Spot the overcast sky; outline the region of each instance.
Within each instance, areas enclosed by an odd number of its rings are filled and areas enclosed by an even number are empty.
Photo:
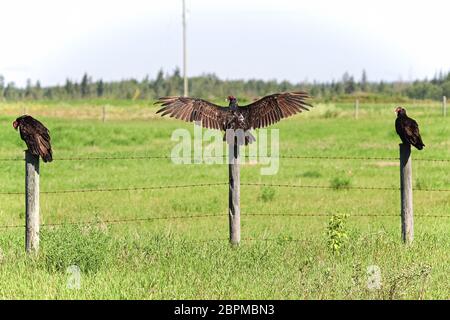
[[[324,0],[293,1],[283,0],[187,0],[188,72],[189,76],[215,72],[220,78],[255,78],[299,81],[308,80],[329,81],[340,78],[346,70],[359,80],[362,69],[366,69],[369,80],[407,80],[432,76],[439,70],[450,71],[450,3],[444,0],[410,1],[379,0],[371,1],[343,0],[338,1]],[[133,77],[141,80],[147,73],[153,79],[160,68],[170,72],[177,66],[182,66],[181,0],[0,0],[0,73],[8,80],[24,86],[26,78],[39,79],[43,85],[62,84],[67,77],[78,81],[85,71],[95,79],[116,80]]]

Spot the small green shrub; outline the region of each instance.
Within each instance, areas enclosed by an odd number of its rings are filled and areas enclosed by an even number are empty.
[[[348,239],[348,235],[345,226],[345,222],[348,217],[348,214],[333,214],[330,219],[328,223],[327,230],[327,241],[329,249],[331,250],[333,254],[340,253],[344,245]]]
[[[302,177],[313,178],[317,178],[321,177],[321,173],[317,171],[307,171],[302,174]]]
[[[275,189],[270,187],[263,187],[261,190],[261,192],[260,197],[262,201],[267,202],[271,201],[274,199],[275,195]]]
[[[337,190],[342,189],[347,189],[349,188],[351,184],[351,180],[349,178],[343,177],[335,177],[335,178],[331,180],[331,187]]]
[[[90,227],[73,225],[75,226],[62,226],[55,229],[45,229],[41,231],[41,244],[42,250],[40,259],[47,270],[65,272],[66,268],[72,265],[78,266],[82,272],[89,273],[98,271],[107,261],[111,256],[112,239],[106,232],[101,230],[96,226]]]
[[[420,190],[421,190],[425,189],[430,188],[430,187],[426,180],[425,179],[417,178],[417,180],[415,182],[415,189]]]

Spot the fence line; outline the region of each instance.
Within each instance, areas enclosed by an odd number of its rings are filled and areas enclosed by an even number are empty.
[[[246,213],[242,216],[283,216],[287,217],[291,216],[296,217],[296,216],[301,217],[330,217],[330,215],[328,214],[308,214],[286,213],[274,213],[264,214],[250,213]],[[378,214],[374,213],[376,214],[351,214],[347,215],[351,218],[352,217],[397,217],[401,216],[398,214]],[[443,218],[450,218],[450,215],[418,215],[418,217]]]
[[[64,226],[67,225],[89,225],[104,224],[127,223],[140,222],[156,220],[173,220],[184,219],[205,218],[209,217],[222,216],[218,214],[204,214],[202,215],[197,215],[175,216],[162,216],[158,217],[138,218],[117,219],[107,220],[83,221],[62,222],[58,223],[45,223],[41,224],[41,227]],[[0,228],[14,228],[25,227],[25,225],[3,225],[5,226],[0,226]]]
[[[196,187],[220,186],[224,185],[228,185],[228,183],[204,183],[200,184],[179,185],[157,186],[132,187],[124,188],[110,188],[88,189],[57,190],[53,191],[41,191],[40,194],[55,194],[78,193],[107,192],[136,191],[167,189],[187,188]],[[306,185],[284,184],[256,183],[245,183],[241,183],[242,186],[256,186],[275,187],[296,188],[315,189],[354,190],[378,190],[397,191],[401,189],[397,187],[378,187],[356,186],[347,186],[339,187],[320,185]],[[450,192],[450,189],[426,189],[420,188],[413,191],[438,192]],[[25,192],[0,192],[0,195],[23,195]]]
[[[344,189],[361,190],[393,190],[397,191],[401,189],[398,187],[377,187],[355,186],[348,186],[336,187],[332,186],[314,185],[303,185],[283,184],[279,184],[257,183],[245,183],[245,182],[240,185],[253,186],[259,186],[276,187],[299,188],[325,189],[346,190]],[[415,189],[415,191],[441,192],[450,192],[450,189],[425,189],[421,188],[419,189]]]
[[[300,159],[323,160],[375,160],[396,161],[400,159],[397,157],[371,157],[349,156],[311,156],[289,155],[281,155],[277,158],[284,159]],[[97,156],[93,157],[75,157],[55,158],[54,161],[87,161],[110,160],[139,160],[162,159],[171,159],[171,156],[108,156],[102,157]],[[450,162],[450,159],[435,159],[419,158],[415,158],[414,161],[431,162]],[[0,158],[0,161],[24,161],[24,158]],[[218,159],[227,157],[227,154],[222,156],[203,156],[203,158],[209,158],[207,159],[217,158]],[[267,156],[252,156],[246,155],[245,158],[271,158]]]
[[[75,189],[69,190],[56,190],[39,192],[39,183],[37,183],[37,192],[29,192],[28,187],[26,191],[26,200],[30,199],[30,195],[39,199],[39,194],[53,194],[76,193],[132,191],[166,189],[185,188],[204,187],[226,185],[230,185],[230,190],[234,180],[239,181],[239,161],[237,161],[237,173],[236,178],[233,172],[231,164],[230,167],[230,179],[229,183],[208,183],[177,185],[157,186],[147,186],[139,187],[133,186],[122,188]],[[349,190],[385,190],[404,191],[403,184],[401,188],[397,187],[369,186],[360,186],[306,185],[273,183],[250,182],[241,184],[244,186],[261,186],[285,188],[335,189],[334,190],[344,189]],[[203,214],[201,215],[162,217],[134,218],[105,220],[50,223],[42,224],[42,227],[53,226],[106,224],[139,222],[165,219],[166,220],[201,218],[211,217],[220,215]],[[170,159],[172,158],[168,156],[97,156],[93,157],[71,157],[56,159],[54,160],[69,161],[114,160]],[[350,160],[400,160],[402,164],[401,158],[385,157],[347,157],[285,155],[278,158],[285,159]],[[243,216],[264,217],[272,216],[287,217],[330,217],[330,214],[318,214],[280,213],[262,214],[248,213]],[[33,229],[28,221],[29,211],[28,201],[27,203],[26,210],[27,221],[25,226],[21,225],[0,226],[0,228],[11,228],[26,227],[26,234],[27,252],[30,251],[28,247],[28,231]],[[356,214],[347,216],[351,217],[397,217],[400,215],[382,214]],[[233,237],[233,232],[231,214],[229,214],[230,224],[230,242],[237,245],[240,241],[240,230],[237,237]],[[450,189],[426,189],[420,188],[415,191],[449,192]],[[450,218],[450,215],[421,215],[417,217],[434,218]],[[416,159],[420,161],[450,162],[450,159]],[[230,191],[229,198],[237,198],[237,208],[239,208],[239,191],[233,193]],[[23,192],[0,192],[0,195],[23,195]],[[0,158],[0,161],[22,161],[25,159]],[[31,163],[29,157],[30,153],[26,150],[26,168]],[[233,190],[239,190],[240,182],[237,182],[237,188],[233,187]],[[236,151],[234,151],[234,158],[239,158]],[[250,155],[246,158],[257,158],[259,157]],[[403,211],[401,216],[403,224],[404,218]],[[207,158],[224,158],[215,156]],[[240,229],[240,223],[238,223],[237,231]],[[408,190],[412,194],[411,185]],[[264,240],[268,241],[268,239],[254,239],[257,240]],[[400,144],[400,151],[404,145]],[[39,221],[39,216],[37,215],[36,221]],[[37,158],[37,166],[39,163],[39,158]],[[251,238],[246,238],[246,240],[251,240]],[[411,179],[410,174],[407,178]],[[27,185],[28,186],[28,179],[26,179]],[[229,213],[234,210],[230,209]],[[281,239],[274,239],[278,241]]]
[[[286,156],[280,156],[280,158],[291,159],[304,159],[327,160],[387,160],[398,161],[400,157],[369,157],[347,156],[302,156],[292,155],[288,155]],[[435,162],[450,162],[450,159],[433,159],[419,158],[415,158],[414,161]]]
[[[195,219],[217,217],[227,217],[226,213],[219,214],[203,214],[195,215],[173,216],[162,216],[142,218],[134,218],[118,219],[87,221],[74,221],[54,223],[44,223],[39,226],[46,227],[74,225],[89,225],[106,224],[129,223],[144,222],[158,220],[172,220]],[[242,217],[244,218],[248,216],[255,217],[320,217],[324,218],[332,216],[329,214],[315,214],[311,213],[307,214],[299,213],[245,213]],[[399,217],[399,214],[349,214],[347,218],[360,217]],[[414,217],[427,218],[450,218],[450,215],[423,215],[417,215]],[[21,228],[26,226],[22,224],[20,225],[0,225],[0,229]]]
[[[216,186],[223,185],[228,185],[228,183],[204,183],[200,184],[180,185],[157,186],[139,187],[117,188],[111,188],[89,189],[80,189],[66,190],[44,191],[39,192],[42,194],[54,194],[75,193],[79,193],[102,192],[109,192],[132,191],[150,190],[167,189],[185,188],[198,187]],[[23,192],[0,192],[0,195],[23,195]]]

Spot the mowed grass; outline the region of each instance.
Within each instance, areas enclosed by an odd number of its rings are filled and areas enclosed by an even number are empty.
[[[378,187],[399,188],[399,169],[397,160],[281,159],[277,175],[260,175],[260,169],[268,165],[244,163],[241,168],[241,189],[242,243],[236,248],[228,246],[228,188],[226,184],[215,186],[105,192],[41,194],[41,251],[35,259],[24,255],[24,227],[0,228],[0,298],[71,299],[95,298],[144,299],[399,299],[448,299],[450,295],[450,218],[436,216],[450,215],[450,192],[422,189],[450,189],[449,162],[417,161],[421,159],[450,159],[450,118],[441,118],[439,104],[415,104],[406,107],[410,115],[419,122],[426,148],[422,151],[413,150],[415,241],[411,246],[402,245],[400,236],[399,195],[398,190],[359,190],[352,187]],[[41,164],[41,191],[123,188],[182,185],[228,182],[228,166],[223,164],[203,164],[175,165],[168,159],[105,160],[57,160],[78,157],[168,156],[176,142],[169,139],[175,129],[184,128],[193,133],[193,125],[157,117],[152,103],[88,102],[79,103],[0,104],[0,160],[0,193],[24,191],[24,162],[5,160],[23,158],[24,145],[10,123],[24,110],[42,120],[51,130],[55,161],[49,164]],[[354,120],[352,104],[319,104],[311,111],[281,122],[273,127],[280,130],[280,155],[398,158],[398,139],[393,124],[395,117],[393,105],[360,105],[359,120]],[[15,226],[24,224],[24,196],[0,194],[0,226]],[[339,252],[332,252],[327,227],[331,215],[348,214],[342,233],[347,235]],[[79,290],[69,289],[71,274],[66,272],[72,264],[81,269],[81,286]],[[381,289],[370,290],[368,270],[377,266],[381,273]],[[250,186],[245,183],[283,184],[332,187],[327,189]],[[101,122],[103,105],[107,105],[107,122]],[[77,222],[95,222],[87,225],[69,225]],[[197,215],[205,217],[185,218]]]

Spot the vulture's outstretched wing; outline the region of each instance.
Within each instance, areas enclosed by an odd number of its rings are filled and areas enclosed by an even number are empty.
[[[41,156],[44,162],[52,162],[52,151],[51,147],[49,131],[42,123],[35,119],[31,117],[25,117],[21,123],[20,129],[20,133],[22,138],[26,143],[28,148],[32,154]]]
[[[308,111],[308,108],[313,106],[306,101],[311,97],[305,92],[300,91],[298,92],[278,93],[266,96],[246,106],[239,106],[240,110],[247,113],[247,117],[248,121],[246,130],[254,128],[261,128],[266,127],[279,121],[282,119],[303,111],[304,110]]]
[[[174,117],[188,122],[201,121],[202,126],[206,128],[225,130],[226,118],[228,107],[222,107],[202,99],[183,97],[174,96],[172,97],[163,97],[158,99],[154,104],[159,104],[163,107],[156,112],[161,114],[161,116],[170,115],[170,117]]]

